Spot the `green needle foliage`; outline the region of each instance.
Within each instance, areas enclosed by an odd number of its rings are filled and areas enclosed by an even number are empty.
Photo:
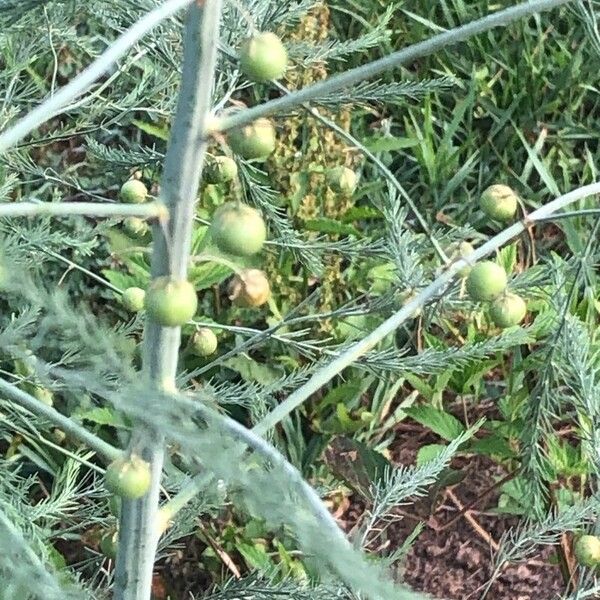
[[[316,3],[311,0],[166,1],[99,0],[93,4],[0,0],[0,149],[0,208],[25,203],[32,216],[0,219],[0,450],[0,598],[106,598],[148,600],[154,562],[168,556],[181,538],[194,532],[199,515],[218,526],[254,518],[265,525],[267,544],[281,544],[297,571],[266,559],[261,570],[231,582],[206,574],[219,585],[204,597],[214,600],[232,598],[424,598],[392,577],[422,527],[382,556],[372,552],[398,517],[396,508],[421,497],[452,472],[454,456],[484,453],[516,474],[501,491],[510,511],[528,518],[503,538],[493,561],[488,591],[507,563],[525,561],[540,547],[598,527],[597,475],[600,469],[599,226],[589,198],[598,194],[592,101],[585,93],[590,60],[599,49],[595,2],[535,0],[486,16],[479,8],[439,9],[422,3],[420,15],[393,1],[377,12],[378,2]],[[528,316],[524,325],[498,330],[489,316],[489,305],[470,300],[461,277],[472,265],[449,258],[451,245],[468,239],[476,249],[472,260],[495,260],[508,274],[508,288],[528,300]],[[199,305],[188,323],[158,322],[126,311],[118,299],[127,287],[147,289],[157,277],[188,278]],[[201,177],[206,157],[232,156],[226,130],[252,122],[258,116],[271,118],[278,140],[271,155],[258,162],[235,156],[238,175],[233,181],[209,183]],[[270,233],[262,251],[229,256],[214,245],[209,226],[218,205],[243,201],[261,214]],[[238,47],[254,31],[275,31],[285,43],[291,62],[281,82],[251,83],[239,69]],[[126,460],[130,454],[141,455],[153,473],[150,493],[113,509],[102,482],[106,459]],[[495,176],[519,186],[526,220],[503,230],[477,212],[478,197]],[[401,420],[409,418],[432,431],[441,442],[420,448],[416,466],[395,468],[387,458]],[[349,540],[323,503],[327,491],[350,490],[362,497],[366,507]],[[554,115],[569,93],[572,111],[550,132],[517,122],[529,96],[538,98],[539,86],[552,96],[541,102]],[[255,269],[267,272],[271,295],[258,306],[237,306],[230,278]],[[120,185],[134,177],[149,189],[154,214],[129,212],[119,202]],[[364,463],[350,474],[326,467],[320,456],[341,438]],[[461,398],[476,411],[479,399],[493,399],[496,411],[471,425],[450,411],[453,398]],[[511,38],[519,31],[529,70],[544,73],[517,93],[510,87],[523,78]],[[206,326],[217,335],[219,349],[208,358],[189,348],[196,331]],[[534,231],[574,201],[578,205],[545,240]],[[119,527],[116,566],[101,554],[100,538]],[[82,75],[94,73],[93,82],[55,107],[57,97]],[[332,190],[329,174],[342,166],[359,185]],[[67,565],[60,548],[77,541],[83,549],[75,564]],[[149,221],[138,233],[123,224],[131,214]],[[592,580],[578,578],[578,599],[594,593]],[[491,69],[506,71],[507,89],[499,89]],[[147,33],[127,40],[143,22]],[[557,146],[543,153],[547,134]],[[522,18],[554,8],[552,15]]]

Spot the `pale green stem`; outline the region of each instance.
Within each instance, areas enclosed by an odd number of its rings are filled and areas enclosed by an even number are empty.
[[[183,410],[192,412],[206,419],[210,425],[220,428],[230,436],[241,441],[264,458],[273,466],[281,468],[288,475],[290,482],[297,486],[299,491],[319,523],[324,539],[329,538],[342,547],[351,550],[352,546],[321,499],[312,487],[305,482],[300,472],[273,446],[257,434],[228,416],[220,414],[203,403],[194,401],[181,395],[167,395],[166,400],[179,404]],[[206,472],[193,477],[186,487],[177,494],[169,503],[170,507],[169,518],[173,517],[190,500],[194,497],[192,493],[194,489],[201,490],[206,482]]]
[[[600,183],[595,183],[575,190],[560,197],[533,212],[524,220],[516,223],[499,233],[474,251],[467,259],[461,259],[451,264],[441,275],[425,288],[401,309],[385,321],[370,334],[340,354],[335,359],[315,373],[312,377],[269,413],[253,428],[254,432],[262,436],[299,406],[334,377],[369,351],[425,305],[428,301],[441,292],[449,285],[460,270],[493,252],[510,240],[521,233],[538,220],[542,220],[564,207],[589,196],[600,193]]]
[[[147,219],[158,218],[164,220],[169,216],[165,206],[159,202],[151,202],[143,204],[117,204],[85,202],[62,203],[38,202],[17,202],[0,204],[0,218],[40,216],[54,216],[58,217],[65,216],[82,216],[102,218],[113,218],[136,217]]]
[[[63,415],[52,407],[45,404],[39,400],[10,383],[0,378],[0,393],[12,401],[40,417],[44,418],[58,427],[71,437],[80,441],[85,444],[109,462],[121,456],[122,451],[105,442],[71,419]]]
[[[167,0],[166,2],[147,14],[113,42],[109,46],[95,61],[65,86],[50,96],[43,102],[0,136],[0,155],[21,140],[45,122],[59,114],[62,108],[66,106],[69,102],[85,92],[90,85],[105,74],[110,67],[146,34],[162,22],[192,2],[194,0]]]
[[[341,73],[282,97],[251,108],[241,110],[222,119],[218,124],[218,131],[224,131],[250,123],[256,119],[294,108],[318,98],[329,95],[342,89],[349,89],[354,85],[398,66],[409,64],[417,59],[431,54],[446,47],[466,40],[473,36],[497,27],[506,25],[521,18],[566,4],[572,0],[533,0],[497,12],[467,24],[439,34],[365,65]]]
[[[210,112],[219,35],[222,0],[205,0],[191,5],[186,18],[181,88],[165,161],[161,190],[161,196],[168,208],[170,217],[166,226],[155,225],[151,273],[154,278],[167,275],[180,279],[187,278],[196,198],[201,176],[206,148],[205,123]],[[119,543],[115,575],[115,600],[150,600],[153,569],[159,535],[157,523],[161,476],[164,459],[164,437],[151,427],[140,423],[134,427],[129,449],[140,454],[151,464],[152,481],[149,492],[142,499],[123,502],[120,522]],[[157,391],[174,390],[181,334],[180,327],[163,327],[148,319],[144,332],[143,359],[144,373]]]
[[[160,515],[159,523],[163,526],[168,525],[168,522],[174,518],[182,509],[200,493],[205,490],[208,483],[212,477],[211,473],[203,472],[194,476],[184,485],[180,491],[161,507],[159,511]]]

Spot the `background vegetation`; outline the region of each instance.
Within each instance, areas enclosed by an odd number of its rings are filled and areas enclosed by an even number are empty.
[[[480,193],[492,183],[505,183],[517,191],[523,216],[565,192],[597,181],[599,122],[597,79],[600,44],[595,22],[596,3],[589,0],[496,29],[348,91],[317,99],[318,115],[304,109],[276,116],[277,148],[264,166],[238,160],[240,180],[226,185],[201,184],[192,252],[219,254],[206,232],[214,210],[227,199],[240,198],[264,212],[270,234],[266,252],[237,266],[265,269],[274,294],[261,309],[238,308],[227,295],[232,269],[217,260],[192,263],[189,276],[200,298],[196,319],[185,327],[177,384],[187,395],[250,427],[348,344],[365,336],[434,279],[442,267],[439,251],[464,238],[479,246],[502,228],[479,209]],[[598,213],[596,197],[577,203],[577,214],[538,223],[499,251],[495,258],[510,275],[510,289],[528,299],[528,316],[522,325],[502,330],[492,323],[487,306],[470,300],[460,280],[280,423],[267,437],[313,486],[351,532],[355,546],[370,551],[401,580],[401,564],[424,524],[398,534],[401,504],[454,487],[466,476],[468,460],[483,455],[495,465],[495,512],[518,516],[519,527],[500,541],[489,567],[490,586],[508,562],[523,562],[548,544],[564,580],[564,598],[591,597],[596,589],[593,572],[576,566],[571,544],[579,533],[596,530],[600,400],[598,323],[600,310]],[[209,465],[214,475],[163,537],[155,594],[165,582],[174,598],[187,591],[229,599],[244,590],[259,597],[322,598],[351,593],[335,578],[322,577],[315,539],[297,533],[303,514],[289,516],[280,495],[286,487],[267,469],[252,479],[239,447],[186,428],[191,412],[150,402],[136,385],[144,316],[130,314],[119,301],[124,288],[149,285],[151,233],[132,236],[120,219],[37,218],[0,220],[4,266],[0,338],[2,376],[115,445],[127,441],[132,422],[150,409],[171,433],[164,498],[186,487],[187,474]],[[124,180],[141,177],[156,197],[180,83],[181,19],[168,19],[135,46],[111,73],[17,147],[0,156],[0,201],[115,202]],[[497,3],[456,0],[387,2],[376,0],[336,2],[246,0],[227,4],[214,101],[221,108],[254,104],[320,80],[501,8]],[[53,423],[17,406],[9,394],[0,400],[0,534],[14,550],[0,556],[0,573],[9,583],[0,598],[26,598],[37,561],[91,597],[107,594],[113,579],[112,563],[99,544],[116,526],[115,512],[102,485],[100,460]],[[157,2],[120,0],[0,2],[0,131],[80,71]],[[248,18],[258,30],[276,30],[286,42],[292,66],[279,84],[250,85],[236,69],[236,49],[248,30]],[[337,194],[327,185],[326,174],[340,164],[357,171],[361,181],[355,194]],[[189,339],[199,326],[212,327],[219,339],[218,355],[203,359],[191,352]],[[414,446],[413,466],[399,465],[398,448],[415,432],[427,432]],[[225,138],[216,138],[209,150],[214,156],[228,150]],[[392,173],[401,186],[391,186],[381,169]],[[55,587],[42,579],[39,590]]]

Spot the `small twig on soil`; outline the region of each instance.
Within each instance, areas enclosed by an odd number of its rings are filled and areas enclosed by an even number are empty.
[[[437,529],[438,533],[449,528],[467,512],[492,493],[496,489],[516,476],[521,469],[516,469],[491,485],[473,500],[463,507],[455,517]]]
[[[241,578],[241,573],[232,559],[226,551],[221,547],[217,543],[207,531],[204,527],[200,526],[200,535],[203,539],[213,550],[227,568],[234,576],[237,580]]]
[[[472,515],[470,510],[465,510],[463,516],[479,536],[496,552],[499,550],[499,545],[483,527],[479,523]],[[452,491],[449,488],[446,492],[448,496],[461,512],[464,509],[460,501]]]

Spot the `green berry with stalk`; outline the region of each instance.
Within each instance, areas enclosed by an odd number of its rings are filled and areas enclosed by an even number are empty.
[[[148,492],[151,482],[151,476],[150,465],[140,457],[136,455],[117,459],[108,466],[105,476],[105,480],[106,488],[112,493],[129,500],[140,498]]]
[[[165,327],[175,327],[183,325],[194,317],[197,307],[197,295],[193,286],[188,280],[178,280],[165,276],[153,279],[145,294],[144,305],[148,315],[155,322]]]
[[[211,329],[204,327],[197,330],[194,334],[191,341],[191,348],[194,354],[201,357],[206,357],[215,353],[218,346],[218,341],[216,336]]]
[[[207,164],[205,172],[206,181],[211,184],[220,184],[227,183],[235,179],[238,174],[238,168],[235,160],[227,156],[223,155],[215,157],[210,161]]]
[[[121,302],[126,309],[131,312],[137,312],[141,311],[144,307],[144,302],[146,294],[144,290],[138,287],[131,287],[124,290],[121,298]]]
[[[148,223],[144,220],[138,217],[129,217],[123,220],[123,228],[126,234],[130,237],[137,240],[142,239],[146,236],[150,229]]]
[[[148,196],[148,192],[147,188],[143,182],[137,179],[132,179],[125,182],[120,189],[120,199],[125,203],[132,203],[136,204],[145,202]]]
[[[501,184],[496,184],[487,188],[482,194],[480,200],[480,206],[486,215],[495,220],[503,222],[507,222],[514,218],[518,207],[518,198],[516,193],[508,186]]]
[[[228,135],[228,142],[233,152],[248,160],[265,160],[275,150],[276,144],[276,134],[275,129],[271,121],[265,118],[260,118],[252,123],[230,131]]]
[[[494,300],[490,307],[490,315],[493,322],[499,327],[506,328],[518,325],[524,319],[527,312],[527,305],[524,299],[520,296],[513,293],[507,292]]]
[[[260,32],[245,40],[241,46],[239,54],[240,58],[240,66],[243,73],[253,81],[262,82],[281,78],[285,72],[288,62],[288,55],[286,49],[281,40],[277,35],[271,32]]]

